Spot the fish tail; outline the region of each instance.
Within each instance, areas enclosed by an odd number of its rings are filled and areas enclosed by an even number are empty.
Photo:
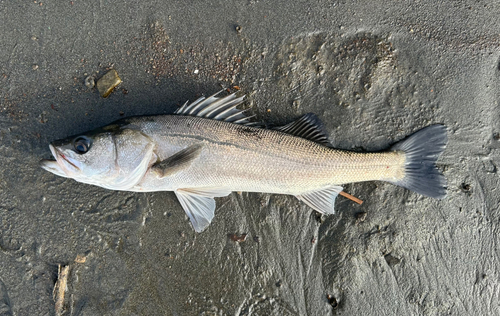
[[[394,184],[408,189],[432,198],[441,199],[446,196],[446,180],[443,174],[437,169],[436,164],[437,159],[444,150],[447,142],[447,133],[445,125],[432,125],[418,131],[407,138],[397,143],[390,148],[391,151],[401,151],[405,153],[404,175],[403,179],[388,181]]]

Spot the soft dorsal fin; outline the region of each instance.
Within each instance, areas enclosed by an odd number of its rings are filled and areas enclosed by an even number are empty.
[[[222,90],[208,98],[202,97],[191,103],[186,102],[183,106],[174,112],[175,114],[180,115],[194,116],[223,121],[250,126],[259,125],[259,122],[250,122],[251,116],[247,116],[244,112],[246,111],[237,109],[235,108],[242,103],[245,96],[236,97],[236,92],[221,98],[215,97],[224,90]]]
[[[328,136],[321,122],[317,116],[313,113],[309,113],[304,115],[295,121],[283,126],[274,128],[276,130],[289,134],[307,139],[316,142],[325,146],[332,147],[328,140]]]
[[[335,200],[338,195],[343,189],[341,186],[334,186],[318,191],[309,192],[295,196],[302,201],[315,210],[323,214],[334,214],[334,206]]]

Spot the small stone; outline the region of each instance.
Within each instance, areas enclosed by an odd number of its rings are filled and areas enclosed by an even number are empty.
[[[92,89],[95,85],[95,81],[93,76],[88,76],[87,78],[86,76],[85,82],[84,80],[85,85],[88,89]]]
[[[97,81],[97,88],[102,97],[104,98],[108,97],[116,86],[119,85],[122,81],[115,70],[113,68],[109,71],[102,77]]]
[[[365,221],[367,214],[366,212],[359,212],[355,214],[356,219],[360,222],[361,222]]]
[[[40,67],[36,64],[34,64],[33,66],[32,64],[32,69],[35,70],[36,70]]]
[[[230,234],[228,235],[231,240],[237,242],[244,242],[246,240],[247,236],[247,234],[242,234],[238,236],[237,234]]]
[[[392,267],[400,263],[401,261],[402,260],[398,258],[393,256],[389,253],[384,256],[384,258],[389,266]]]
[[[327,299],[329,304],[330,304],[333,309],[337,308],[338,306],[338,302],[336,298],[332,295],[327,295]]]
[[[85,263],[87,258],[83,255],[77,255],[75,259],[75,262],[78,263]]]
[[[461,191],[465,193],[470,194],[472,193],[472,189],[471,185],[466,183],[462,183],[460,186]]]
[[[493,160],[486,160],[488,161],[483,161],[483,168],[486,172],[491,173],[496,173],[496,167],[492,161]]]
[[[46,111],[44,111],[39,115],[39,119],[40,123],[46,123],[48,120],[46,116],[47,116],[47,115]]]

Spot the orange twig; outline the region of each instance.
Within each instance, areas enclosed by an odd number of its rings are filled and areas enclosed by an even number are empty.
[[[361,205],[363,202],[363,201],[343,191],[342,190],[339,194],[357,203]]]

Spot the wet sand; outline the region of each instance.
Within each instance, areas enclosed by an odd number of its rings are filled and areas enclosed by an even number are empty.
[[[499,70],[500,41],[499,8],[492,2],[399,2],[263,1],[246,0],[189,4],[176,2],[64,1],[1,2],[0,7],[0,223],[0,315],[295,315],[499,315],[499,199],[497,167],[500,163]],[[448,180],[448,197],[440,202],[385,183],[374,182],[345,185],[345,190],[365,201],[361,206],[339,196],[335,215],[322,217],[292,196],[240,193],[217,199],[218,208],[210,228],[197,235],[172,192],[146,193],[114,192],[54,176],[38,167],[39,159],[50,157],[48,142],[99,127],[126,116],[171,113],[187,100],[216,92],[222,88],[247,94],[245,106],[269,127],[285,124],[307,112],[315,112],[325,125],[335,148],[375,152],[432,123],[448,125],[449,144],[438,162]],[[123,81],[106,100],[84,84],[88,76],[99,78],[110,69],[115,69]]]

